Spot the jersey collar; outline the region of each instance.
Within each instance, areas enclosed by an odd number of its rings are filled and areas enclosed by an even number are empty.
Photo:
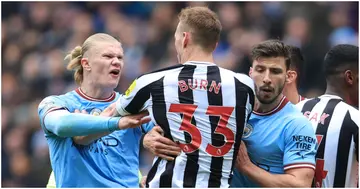
[[[321,95],[320,98],[323,97],[332,98],[344,100],[339,96],[330,94],[323,94],[325,95]]]
[[[262,116],[266,116],[274,114],[281,110],[289,101],[286,97],[287,96],[283,96],[283,97],[278,105],[273,109],[267,112],[262,113],[254,111],[252,112],[256,115]]]
[[[103,102],[109,102],[114,100],[116,96],[115,92],[113,91],[114,92],[110,95],[111,96],[105,99],[100,99],[91,97],[87,95],[82,91],[80,87],[76,89],[75,92],[81,96],[83,98],[90,101]]]
[[[185,65],[206,65],[215,66],[216,64],[212,62],[208,62],[196,61],[188,61],[183,64]]]

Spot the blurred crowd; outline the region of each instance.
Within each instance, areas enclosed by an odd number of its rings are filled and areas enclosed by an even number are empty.
[[[125,67],[117,91],[124,92],[131,81],[140,74],[177,63],[176,52],[174,46],[174,32],[178,21],[177,15],[181,9],[189,5],[193,6],[204,5],[218,12],[223,28],[220,42],[215,53],[216,64],[237,72],[248,73],[250,65],[249,52],[253,45],[269,38],[283,39],[288,44],[301,47],[305,60],[300,81],[300,93],[306,97],[311,97],[324,93],[325,83],[320,66],[325,54],[331,46],[341,43],[345,43],[358,45],[358,2],[228,2],[224,3],[180,2],[113,2],[109,3],[89,2],[2,2],[1,48],[2,88],[1,126],[2,187],[45,187],[51,170],[48,152],[48,146],[37,115],[37,106],[45,96],[63,94],[76,88],[72,73],[66,70],[64,56],[77,45],[81,45],[86,38],[95,32],[105,32],[117,38],[122,42],[125,54]],[[142,148],[140,169],[146,174],[151,165],[152,156]]]

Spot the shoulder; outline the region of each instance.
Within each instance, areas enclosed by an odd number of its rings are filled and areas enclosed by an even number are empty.
[[[157,81],[162,78],[166,75],[173,74],[174,72],[178,72],[180,70],[185,66],[180,64],[178,65],[177,65],[161,69],[146,73],[136,78],[130,86],[130,88],[140,87],[141,88],[154,82]]]
[[[355,125],[359,125],[360,124],[359,111],[360,110],[358,110],[354,107],[342,101],[338,104],[338,105],[340,110],[347,111],[350,116],[351,120],[357,124]]]
[[[73,91],[72,91],[62,95],[52,95],[44,98],[40,103],[38,107],[38,109],[46,109],[50,107],[57,106],[67,106],[65,105],[69,102],[73,102],[75,97],[73,93]]]
[[[312,129],[312,126],[308,119],[306,118],[296,106],[290,103],[288,103],[285,107],[282,114],[283,114],[281,120],[283,120],[286,124],[286,129],[288,130],[292,130],[303,129],[304,127],[308,129]]]
[[[182,69],[185,65],[179,64],[177,65],[176,65],[164,68],[149,72],[139,76],[137,79],[144,78],[152,77],[157,76],[162,76],[166,74],[170,73],[174,71]]]

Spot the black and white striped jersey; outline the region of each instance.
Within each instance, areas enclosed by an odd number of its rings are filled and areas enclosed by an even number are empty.
[[[176,157],[174,161],[167,161],[155,156],[152,168],[148,174],[146,185],[150,187],[229,187],[235,161],[243,133],[243,129],[252,111],[254,102],[254,84],[250,77],[221,68],[212,63],[204,62],[187,62],[181,65],[175,66],[144,75],[135,80],[124,95],[119,98],[116,106],[120,115],[134,114],[147,109],[154,123],[161,126],[164,131],[164,136],[178,143],[182,151],[180,155]]]
[[[314,181],[315,187],[358,187],[358,151],[359,111],[351,106],[345,103],[340,97],[326,94],[316,98],[306,100],[301,102],[296,105],[312,124],[317,137],[318,147],[316,158],[316,169]]]

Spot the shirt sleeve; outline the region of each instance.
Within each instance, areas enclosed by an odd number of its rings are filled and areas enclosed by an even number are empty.
[[[150,121],[150,122],[147,123],[142,125],[141,128],[143,133],[147,133],[156,125],[154,123]]]
[[[283,161],[284,171],[295,168],[310,168],[315,170],[315,163],[316,147],[317,143],[315,134],[310,122],[304,118],[295,119],[295,120],[291,122],[288,128],[285,133],[285,144]]]
[[[132,83],[126,91],[125,94],[120,95],[119,99],[116,102],[116,108],[119,115],[122,116],[139,113],[147,108],[149,104],[150,92],[149,78],[145,75],[133,81]]]
[[[40,121],[41,126],[46,134],[49,134],[49,132],[46,128],[44,122],[44,120],[47,114],[53,111],[60,110],[68,110],[66,106],[66,102],[63,100],[62,100],[56,96],[49,96],[42,100],[38,107],[38,113]]]
[[[44,99],[39,106],[39,115],[41,122],[42,127],[46,135],[50,135],[52,134],[61,137],[86,136],[86,135],[104,132],[112,132],[118,129],[118,122],[122,117],[108,117],[88,115],[89,114],[73,113],[69,112],[65,106],[64,101],[61,101],[54,97]]]

